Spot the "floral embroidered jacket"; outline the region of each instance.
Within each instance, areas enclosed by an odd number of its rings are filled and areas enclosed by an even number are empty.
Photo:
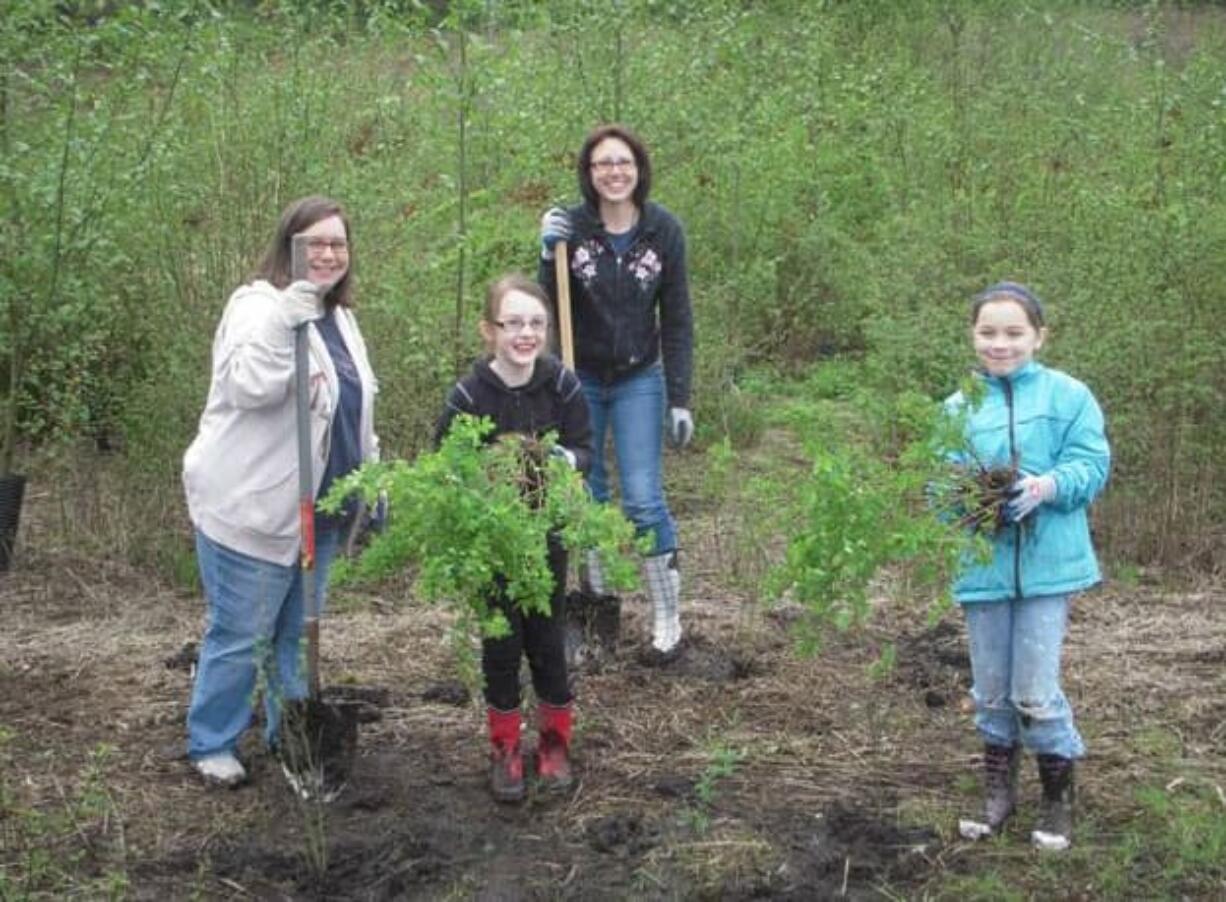
[[[568,210],[575,232],[569,247],[570,288],[577,371],[607,383],[617,382],[663,359],[669,406],[688,408],[691,382],[693,333],[684,233],[678,220],[662,206],[649,202],[644,207],[631,247],[619,257],[596,211],[585,204]],[[557,304],[554,262],[541,260],[537,278]]]

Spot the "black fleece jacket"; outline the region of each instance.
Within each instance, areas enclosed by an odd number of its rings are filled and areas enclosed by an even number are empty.
[[[586,474],[591,464],[593,441],[587,404],[577,377],[552,355],[542,355],[537,359],[531,379],[525,385],[509,388],[490,367],[488,357],[476,361],[471,371],[452,387],[434,433],[436,445],[442,441],[455,417],[461,413],[488,417],[495,422],[495,432],[486,439],[491,442],[499,435],[516,432],[537,438],[550,431],[557,433],[559,444],[575,454],[577,470]]]
[[[570,244],[569,262],[576,369],[605,383],[616,382],[658,361],[662,353],[669,406],[689,408],[693,346],[693,330],[684,234],[680,222],[662,206],[649,202],[644,206],[632,246],[618,258],[597,211],[584,204],[568,210],[574,231]],[[537,278],[556,304],[557,292],[553,261],[541,260]]]

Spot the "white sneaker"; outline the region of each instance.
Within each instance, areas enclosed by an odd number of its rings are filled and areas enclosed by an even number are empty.
[[[227,787],[234,787],[245,781],[247,776],[245,769],[236,757],[231,752],[221,752],[201,758],[192,760],[192,765],[207,783]]]

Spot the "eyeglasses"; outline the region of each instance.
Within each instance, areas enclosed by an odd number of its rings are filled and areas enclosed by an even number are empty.
[[[535,333],[544,333],[548,326],[548,319],[544,317],[533,317],[527,320],[513,316],[502,321],[496,321],[495,325],[511,333],[517,333],[523,331],[525,327]]]
[[[320,254],[329,249],[337,256],[347,255],[349,251],[348,241],[344,239],[337,239],[311,238],[306,241],[306,245],[309,251],[313,254]]]
[[[606,173],[615,169],[624,170],[631,170],[637,168],[636,160],[632,158],[607,158],[609,159],[591,160],[591,168],[599,172]]]

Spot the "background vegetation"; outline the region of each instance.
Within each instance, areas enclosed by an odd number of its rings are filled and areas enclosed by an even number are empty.
[[[120,896],[159,877],[141,859],[181,872],[205,845],[199,826],[242,847],[274,832],[278,809],[248,797],[242,831],[230,830],[234,800],[211,797],[148,760],[157,741],[180,747],[184,674],[150,665],[169,641],[199,636],[197,595],[138,585],[102,565],[121,557],[189,583],[195,572],[178,471],[206,395],[212,333],[227,297],[258,259],[283,205],[306,192],[337,195],[352,211],[362,322],[381,382],[380,431],[389,455],[409,458],[424,446],[448,384],[477,348],[474,321],[491,275],[535,268],[537,217],[548,204],[575,200],[574,152],[592,124],[618,118],[640,130],[654,151],[657,196],[687,224],[698,334],[695,398],[703,453],[669,459],[669,478],[710,532],[685,538],[715,568],[694,575],[743,596],[759,594],[773,563],[820,624],[860,622],[878,564],[903,559],[885,590],[905,597],[941,540],[895,509],[922,484],[929,415],[967,372],[966,298],[992,280],[1028,280],[1048,302],[1054,330],[1044,358],[1090,383],[1106,409],[1116,458],[1111,487],[1095,511],[1097,537],[1119,580],[1071,633],[1078,703],[1095,750],[1078,847],[1063,859],[1037,859],[1014,836],[969,857],[945,842],[931,878],[935,898],[1220,897],[1224,869],[1220,652],[1213,591],[1166,597],[1149,573],[1220,572],[1226,526],[1223,481],[1226,289],[1226,10],[1219,4],[1050,0],[462,0],[0,1],[0,453],[0,468],[30,472],[37,495],[58,505],[58,529],[94,568],[53,562],[28,585],[12,574],[3,683],[13,722],[0,736],[0,895]],[[970,765],[973,733],[939,695],[962,684],[938,679],[920,705],[911,696],[950,651],[886,606],[895,623],[856,636],[880,661],[831,640],[832,662],[769,661],[779,676],[686,692],[694,718],[678,721],[675,681],[614,679],[585,697],[588,737],[631,737],[629,753],[585,777],[585,805],[623,801],[643,788],[643,749],[680,749],[699,772],[683,843],[644,863],[646,876],[696,855],[716,880],[727,871],[779,874],[771,844],[739,842],[767,787],[783,787],[805,820],[779,842],[810,849],[820,781],[908,788],[888,818],[949,826],[979,790]],[[443,669],[428,646],[439,621],[373,599],[373,616],[341,624],[357,636],[340,669],[412,688]],[[381,749],[425,765],[471,742],[472,723],[457,715],[445,741],[431,732],[396,719]],[[206,863],[193,865],[200,886],[236,885]],[[569,845],[583,825],[573,805],[560,825]],[[437,790],[456,811],[467,783]],[[352,823],[371,837],[371,813],[358,809]],[[377,657],[365,627],[396,651]],[[430,654],[406,663],[409,636]]]
[[[508,268],[534,270],[539,211],[575,196],[573,155],[590,126],[614,118],[633,124],[653,147],[658,198],[687,223],[699,338],[695,397],[702,440],[750,444],[762,434],[761,401],[798,384],[813,396],[882,404],[905,390],[943,398],[966,370],[965,298],[998,277],[1026,279],[1048,300],[1054,330],[1046,358],[1090,383],[1107,409],[1117,465],[1097,522],[1101,545],[1116,559],[1211,569],[1222,555],[1222,475],[1226,245],[1226,17],[1214,5],[1044,2],[754,2],[750,0],[562,2],[186,2],[172,4],[5,2],[0,52],[0,230],[0,394],[17,428],[18,467],[79,486],[63,524],[121,554],[190,573],[177,469],[205,396],[211,335],[224,301],[257,259],[285,202],[315,191],[343,198],[353,216],[362,319],[381,380],[381,432],[391,453],[409,456],[424,444],[447,383],[476,347],[473,323],[487,278]]]

